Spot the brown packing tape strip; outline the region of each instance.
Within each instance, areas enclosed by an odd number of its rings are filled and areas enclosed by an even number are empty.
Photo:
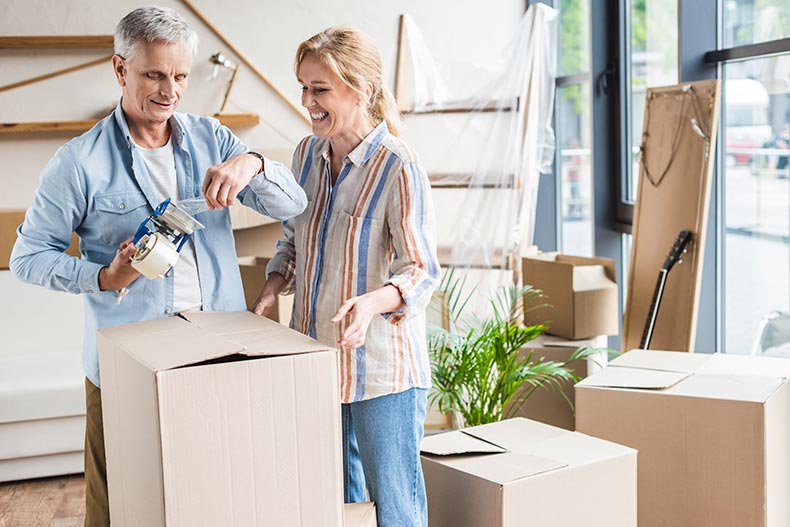
[[[9,269],[9,262],[12,250],[17,237],[17,228],[24,222],[25,210],[6,210],[0,212],[0,270],[5,270]],[[79,239],[73,232],[70,246],[66,251],[67,254],[79,257]]]

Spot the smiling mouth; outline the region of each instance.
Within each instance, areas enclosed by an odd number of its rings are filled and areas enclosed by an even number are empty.
[[[164,103],[156,101],[152,101],[154,104],[162,108],[168,108],[172,107],[174,103]]]
[[[324,119],[328,116],[328,112],[310,112],[310,116],[313,121],[320,121]]]

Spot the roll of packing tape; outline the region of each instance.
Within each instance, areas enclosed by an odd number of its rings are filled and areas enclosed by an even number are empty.
[[[131,266],[145,276],[150,279],[162,278],[168,271],[178,260],[179,254],[175,246],[165,237],[159,231],[152,234],[143,236],[137,243],[137,249],[132,259]]]

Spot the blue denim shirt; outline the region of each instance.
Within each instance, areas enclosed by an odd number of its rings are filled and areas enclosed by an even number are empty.
[[[85,295],[83,367],[86,375],[96,386],[100,385],[96,330],[108,326],[173,316],[174,280],[172,272],[162,279],[150,280],[141,276],[128,287],[129,292],[119,305],[115,291],[99,291],[98,271],[113,260],[120,243],[133,235],[139,225],[158,204],[159,198],[131,137],[120,103],[115,111],[84,134],[61,147],[43,170],[33,205],[28,209],[11,256],[10,268],[19,279],[52,289]],[[216,311],[244,311],[246,307],[237,260],[229,210],[199,213],[196,218],[207,227],[193,235],[204,309]],[[215,119],[177,113],[170,119],[180,198],[200,197],[206,169],[248,150],[241,141]],[[266,159],[265,172],[258,175],[239,194],[237,199],[244,205],[281,221],[297,215],[306,207],[305,194],[285,165]],[[70,243],[72,230],[79,235],[81,259],[63,253]]]

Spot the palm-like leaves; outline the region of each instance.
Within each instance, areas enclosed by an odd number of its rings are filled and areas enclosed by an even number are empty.
[[[463,282],[454,279],[452,271],[446,274],[440,286],[449,306],[452,331],[432,326],[429,335],[429,347],[431,355],[434,390],[431,394],[431,399],[441,411],[458,411],[468,426],[488,423],[512,416],[537,388],[546,385],[559,389],[564,382],[579,380],[574,371],[567,367],[571,362],[588,357],[598,350],[580,347],[566,362],[545,361],[542,357],[536,360],[532,351],[522,351],[525,345],[545,331],[544,325],[520,326],[519,320],[524,310],[538,307],[544,296],[530,286],[513,286],[504,288],[492,299],[493,317],[487,320],[474,322],[463,328],[457,328],[469,296],[463,297],[461,293]]]

